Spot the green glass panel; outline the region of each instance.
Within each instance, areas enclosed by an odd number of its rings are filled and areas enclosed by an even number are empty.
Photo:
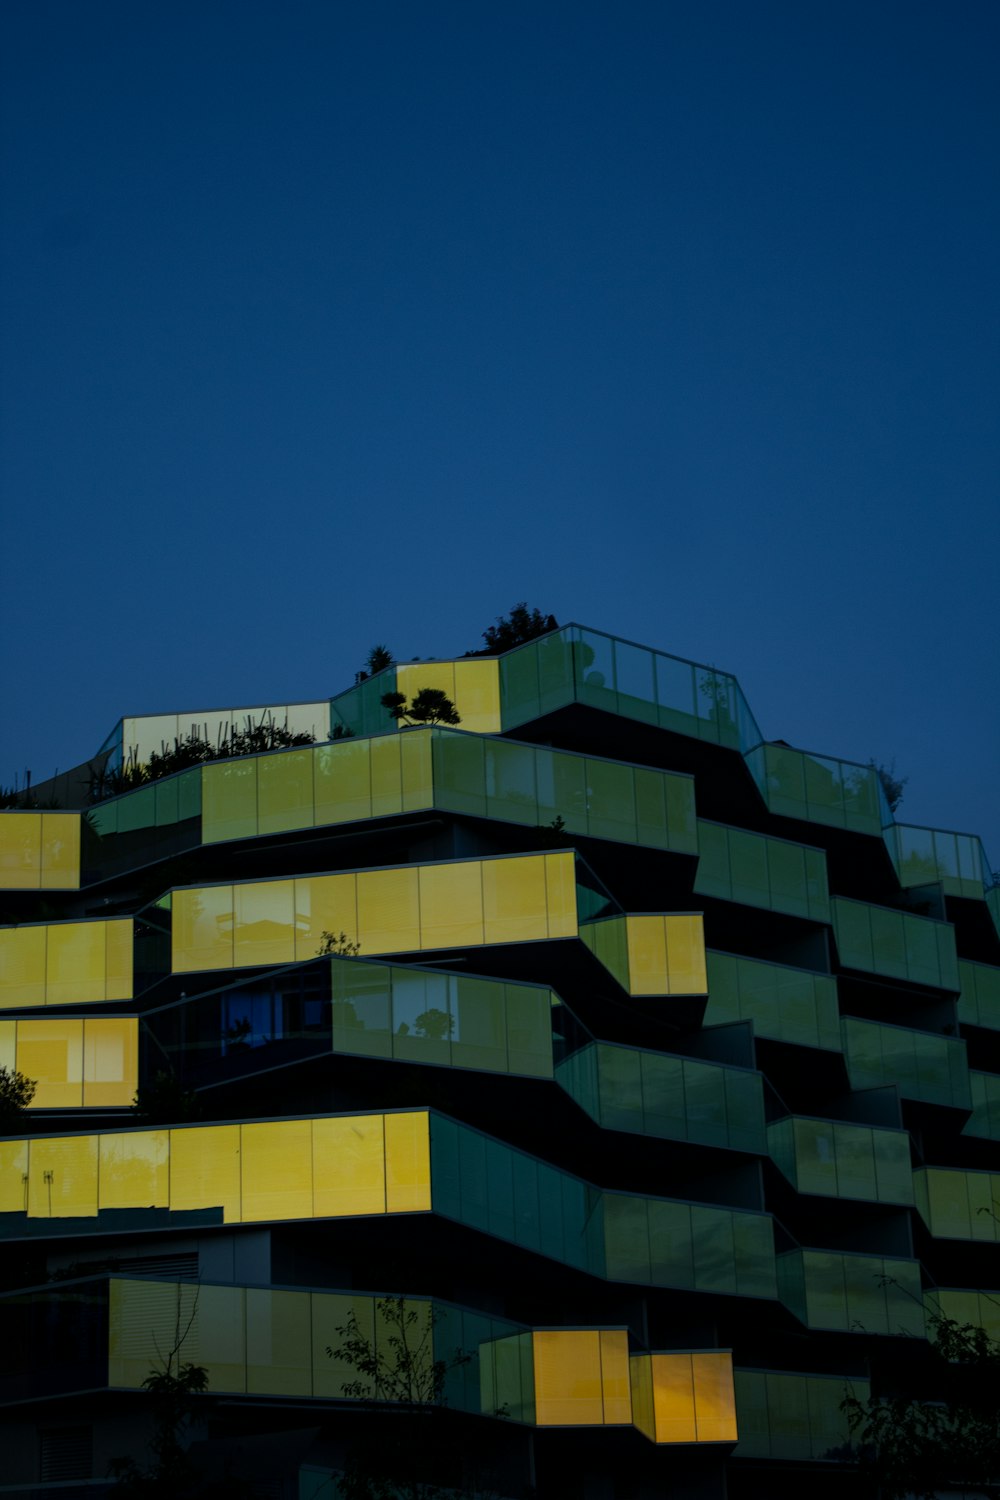
[[[635,767],[633,775],[638,842],[644,846],[665,849],[674,847],[668,827],[667,808],[668,786],[673,779],[643,768]],[[676,801],[671,804],[671,811],[675,811]]]
[[[635,1132],[642,1130],[642,1089],[640,1056],[636,1051],[628,1048],[599,1044],[597,1049],[600,1107],[600,1122],[605,1129],[616,1129]]]
[[[801,753],[786,747],[765,745],[767,799],[770,810],[777,814],[800,818],[805,817],[807,811],[803,759]]]
[[[544,813],[540,805],[539,823],[551,822],[561,816],[568,833],[588,833],[587,763],[584,757],[539,751],[538,784],[546,786]]]
[[[771,1298],[777,1297],[777,1287],[773,1231],[770,1217],[762,1214],[734,1213],[730,1216],[733,1230],[734,1259],[738,1295]]]
[[[502,723],[505,730],[541,716],[538,671],[538,647],[536,642],[528,646],[499,657],[498,661]]]
[[[546,714],[574,700],[574,661],[576,649],[570,631],[564,630],[552,634],[533,643],[532,647],[536,660],[538,700],[538,714]]]
[[[432,743],[433,778],[435,804],[442,808],[475,816],[486,816],[485,771],[484,765],[485,741],[476,735],[435,733]]]
[[[682,1141],[687,1135],[684,1087],[684,1066],[681,1058],[643,1051],[640,1055],[641,1063],[641,1084],[645,1129],[648,1134]]]
[[[732,899],[732,887],[729,860],[728,831],[724,826],[699,820],[697,824],[698,858],[697,872],[694,889],[697,894],[712,896],[722,899]]]
[[[651,1265],[648,1216],[649,1206],[645,1200],[622,1194],[605,1194],[603,1206],[607,1272],[610,1280],[647,1283],[660,1280],[659,1268]]]
[[[618,697],[618,712],[638,720],[651,723],[657,723],[655,696],[654,655],[649,649],[618,640],[614,642],[615,681]]]
[[[904,916],[900,913],[877,907],[869,907],[869,914],[873,953],[873,967],[875,972],[892,977],[904,979],[908,977],[906,946],[904,939]]]
[[[585,763],[588,782],[588,825],[591,836],[629,842],[636,841],[636,815],[632,768],[613,762],[588,758]]]
[[[535,780],[534,752],[528,747],[496,739],[485,741],[485,764],[487,811],[489,816],[524,824],[535,825],[538,820],[538,807]]]
[[[665,797],[669,848],[677,852],[696,854],[698,850],[697,827],[694,782],[692,778],[666,774],[661,778]],[[650,774],[637,767],[636,773],[637,797],[640,778]]]
[[[151,785],[136,791],[120,799],[119,806],[119,820],[118,833],[124,833],[154,827],[156,823],[156,787]]]
[[[770,839],[767,844],[767,862],[771,905],[773,909],[808,918],[810,911],[805,875],[805,851],[801,846]]]
[[[744,904],[762,907],[771,907],[771,896],[768,875],[768,841],[761,837],[738,829],[729,829],[729,853],[732,900]]]
[[[498,983],[459,975],[451,981],[450,1014],[452,1019],[451,1040],[451,1062],[457,1066],[494,1072],[506,1072],[508,1068],[507,1037],[507,1012],[505,986]]]
[[[688,1204],[653,1200],[649,1205],[648,1221],[650,1253],[652,1276],[656,1284],[681,1288],[693,1288],[695,1275],[695,1243],[692,1232],[691,1209]]]
[[[553,1077],[552,1025],[551,1020],[551,992],[529,986],[507,985],[505,990],[507,1022],[507,1037],[509,1066],[512,1072],[541,1077]]]
[[[697,1249],[695,1261],[695,1286],[697,1290],[735,1294],[737,1290],[733,1215],[725,1210],[694,1204],[691,1208],[692,1235]]]
[[[725,1069],[684,1060],[684,1088],[687,1135],[689,1139],[707,1144],[724,1146],[728,1144],[728,1126],[725,1089]]]
[[[580,629],[575,647],[576,694],[578,701],[612,713],[618,712],[617,696],[615,688],[613,639],[596,632]]]

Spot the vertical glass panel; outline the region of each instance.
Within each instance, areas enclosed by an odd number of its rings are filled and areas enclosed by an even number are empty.
[[[688,1139],[710,1144],[727,1145],[728,1133],[725,1088],[725,1070],[686,1060],[684,1067],[686,1124]]]
[[[600,1122],[604,1129],[617,1129],[634,1132],[642,1130],[642,1091],[640,1069],[640,1053],[630,1048],[599,1044],[597,1048],[600,1106]]]
[[[632,995],[666,995],[671,991],[667,967],[667,940],[664,920],[661,916],[629,914],[626,919],[628,952],[629,988]]]
[[[449,991],[454,981],[453,976],[419,970],[414,972],[397,968],[393,970],[393,1055],[398,1058],[436,1065],[449,1065],[451,1061],[452,1043],[455,1021]]]
[[[573,642],[570,631],[563,630],[536,641],[527,649],[535,655],[537,670],[538,694],[538,712],[543,714],[551,711],[573,700],[574,656],[577,648]]]
[[[16,1044],[17,1022],[13,1020],[2,1020],[0,1024],[0,1067],[13,1071],[17,1068],[17,1048]]]
[[[39,1021],[21,1020],[17,1027],[17,1068],[37,1083],[32,1108],[80,1108],[83,1101],[83,1020],[47,1018]]]
[[[311,1321],[311,1298],[308,1293],[247,1288],[246,1293],[246,1320],[247,1392],[252,1393],[303,1396],[312,1396]]]
[[[224,1222],[239,1222],[241,1212],[240,1189],[240,1127],[236,1125],[180,1128],[170,1130],[170,1206],[173,1211],[218,1208],[222,1210]]]
[[[549,1331],[535,1330],[533,1336],[536,1419],[539,1426],[556,1425],[602,1425],[604,1418],[602,1393],[600,1335],[594,1330],[565,1330]]]
[[[38,889],[41,884],[42,844],[42,814],[30,812],[3,811],[0,815],[0,889]]]
[[[486,816],[485,754],[487,747],[483,740],[473,736],[443,731],[434,733],[432,743],[435,805],[475,816]],[[407,743],[416,737],[408,735]]]
[[[370,741],[363,739],[350,739],[319,747],[312,752],[314,776],[314,816],[316,827],[369,818],[371,814],[371,784]]]
[[[484,913],[484,933],[486,944],[537,939],[547,937],[546,869],[544,856],[527,856],[482,861],[482,874]]]
[[[397,814],[402,810],[402,777],[399,738],[394,734],[370,741],[372,796],[371,816],[379,817]]]
[[[495,734],[501,731],[499,675],[498,664],[496,658],[478,661],[455,661],[454,666],[454,702],[461,715],[463,729],[478,734]]]
[[[625,1330],[602,1330],[600,1335],[601,1369],[604,1410],[604,1423],[609,1424],[628,1424],[632,1420],[628,1348],[628,1337]]]
[[[28,1142],[24,1140],[0,1141],[0,1213],[25,1213],[28,1206]]]
[[[362,953],[398,952],[420,949],[418,878],[417,868],[364,871],[357,874],[358,933]],[[397,744],[396,739],[383,742]]]
[[[352,873],[298,878],[294,882],[295,922],[295,961],[316,957],[323,949],[326,933],[337,939],[342,932],[348,943],[358,942],[357,877]]]
[[[313,794],[313,752],[308,749],[280,751],[259,757],[258,766],[258,831],[263,835],[287,830],[312,827],[314,819]]]
[[[875,1158],[872,1131],[868,1128],[837,1123],[834,1128],[837,1168],[838,1196],[872,1201],[876,1200]]]
[[[591,836],[632,843],[636,841],[636,816],[632,768],[615,762],[588,758],[585,763],[588,782],[588,830]]]
[[[660,1269],[651,1257],[649,1229],[649,1211],[652,1206],[644,1199],[621,1193],[606,1193],[603,1198],[607,1274],[611,1280],[647,1283],[660,1281]]]
[[[461,862],[424,866],[419,869],[419,887],[421,947],[426,948],[478,945],[483,943],[483,902],[481,881],[478,877],[478,867]]]
[[[904,938],[903,914],[877,907],[870,907],[869,914],[871,929],[875,971],[899,978],[907,978],[906,950]]]
[[[766,846],[771,905],[773,909],[804,917],[809,916],[809,905],[805,880],[804,850],[801,846],[778,840],[768,840]]]
[[[568,852],[544,855],[548,937],[552,939],[577,935],[578,930],[577,907],[577,890],[575,876],[575,864],[573,854]]]
[[[553,1077],[552,1000],[550,991],[512,984],[505,987],[509,1065],[511,1071],[539,1077]]]
[[[196,889],[180,889],[173,892],[172,917],[172,969],[174,973],[232,968],[234,919],[233,888],[230,884]]]
[[[579,701],[613,713],[617,712],[617,696],[615,692],[613,641],[611,637],[581,629],[575,649],[576,695]]]
[[[29,1182],[28,1217],[95,1217],[98,1211],[98,1136],[93,1136],[35,1138],[29,1144]]]
[[[45,1003],[46,949],[47,928],[43,926],[7,928],[0,931],[0,1006],[7,1008],[22,1006],[37,1006]]]
[[[698,864],[694,890],[702,894],[724,899],[732,899],[732,886],[729,859],[728,830],[724,826],[697,819]]]
[[[681,1059],[649,1052],[641,1052],[641,1067],[643,1114],[643,1127],[648,1134],[682,1140],[687,1138],[687,1118],[684,1089],[684,1067]]]
[[[461,976],[454,983],[454,997],[455,1001],[451,1051],[453,1062],[456,1066],[502,1072],[508,1069],[505,985]]]
[[[47,1004],[55,1004],[106,999],[106,938],[105,925],[102,921],[54,923],[48,928],[46,989]]]
[[[666,940],[669,977],[669,993],[674,994],[706,994],[707,980],[702,915],[698,914],[674,914],[665,917]]]
[[[646,648],[618,640],[614,641],[615,679],[618,696],[618,712],[632,718],[652,723],[657,723],[656,706],[656,692],[653,653]]]
[[[241,1128],[242,1221],[311,1218],[313,1210],[312,1155],[312,1120],[300,1120],[246,1123]]]
[[[385,1115],[385,1155],[386,1211],[391,1212],[429,1211],[431,1205],[429,1121],[426,1112]]]
[[[357,1373],[353,1366],[342,1360],[334,1360],[326,1354],[327,1347],[338,1348],[342,1345],[349,1321],[353,1315],[365,1340],[372,1349],[375,1345],[375,1316],[374,1299],[361,1296],[312,1293],[311,1299],[312,1394],[320,1398],[345,1398],[344,1385],[357,1379]]]
[[[691,1443],[697,1441],[694,1383],[691,1354],[655,1354],[651,1356],[656,1442],[661,1443]]]
[[[177,1336],[177,1329],[190,1326],[185,1352],[198,1358],[197,1301],[200,1289],[194,1284],[135,1281],[113,1278],[109,1281],[108,1336],[108,1384],[138,1389],[160,1357],[157,1352],[171,1347]]]
[[[78,888],[80,883],[80,855],[81,815],[77,813],[43,813],[41,817],[42,832],[41,843],[41,868],[40,883],[42,889]],[[0,832],[4,825],[0,820]]]
[[[690,1205],[651,1199],[649,1203],[649,1231],[652,1278],[656,1284],[683,1288],[695,1286],[695,1250]],[[700,1258],[701,1245],[697,1251]]]
[[[691,1355],[697,1435],[698,1442],[735,1442],[738,1435],[737,1430],[731,1353],[716,1352]]]
[[[798,1174],[798,1185],[801,1192],[821,1195],[836,1196],[838,1189],[837,1164],[833,1123],[823,1120],[797,1118],[794,1122],[795,1157]]]
[[[382,1115],[320,1118],[313,1121],[313,1145],[314,1213],[316,1217],[334,1217],[382,1213],[386,1212],[384,1131]]]
[[[209,1389],[242,1393],[246,1388],[245,1291],[242,1287],[201,1285],[194,1312],[193,1341],[199,1357],[207,1370]]]
[[[99,1145],[99,1206],[100,1210],[131,1208],[170,1207],[170,1150],[169,1131],[165,1130],[131,1131],[119,1133],[101,1133],[97,1138]]]
[[[109,921],[105,923],[106,949],[106,1000],[111,1001],[131,998],[133,993],[133,949],[134,927],[131,919]]]
[[[733,1221],[733,1215],[727,1211],[694,1204],[691,1208],[692,1237],[697,1248],[695,1260],[695,1285],[698,1290],[735,1293],[737,1291]]]
[[[539,821],[535,769],[536,753],[534,749],[514,743],[496,740],[485,745],[484,765],[487,814],[492,817],[532,825]]]
[[[501,656],[498,660],[503,729],[508,729],[539,716],[541,711],[539,696],[539,642]]]
[[[677,845],[672,842],[667,811],[667,790],[673,778],[637,766],[633,772],[636,812],[636,834],[638,842],[645,847],[664,848],[683,847],[683,829],[678,829],[680,839]],[[675,811],[677,787],[673,787],[675,798],[670,807],[671,814]],[[685,788],[688,784],[680,780],[680,787]]]
[[[391,971],[387,966],[355,963],[346,959],[332,958],[331,963],[332,1017],[332,1050],[387,1058],[392,1056]]]
[[[432,762],[432,729],[427,728],[409,732],[400,738],[400,760],[402,803],[403,812],[433,807],[434,796]]]
[[[138,1049],[138,1021],[136,1017],[94,1018],[89,1016],[83,1023],[83,1106],[88,1107],[129,1107],[133,1102],[137,1087]]]
[[[782,815],[801,818],[807,815],[803,761],[801,753],[790,748],[769,744],[764,747],[767,783],[767,800],[771,811]]]
[[[205,843],[252,837],[258,833],[257,810],[257,788],[258,762],[256,757],[239,758],[208,764],[202,767],[202,838]]]
[[[849,1330],[849,1323],[844,1282],[844,1256],[816,1251],[804,1251],[802,1255],[806,1281],[807,1322],[810,1327]]]
[[[239,883],[234,888],[234,966],[239,967],[292,963],[295,957],[294,884],[292,880]]]
[[[731,827],[728,831],[729,839],[729,855],[732,884],[732,900],[754,906],[770,907],[771,899],[768,872],[768,851],[769,841],[760,836]]]

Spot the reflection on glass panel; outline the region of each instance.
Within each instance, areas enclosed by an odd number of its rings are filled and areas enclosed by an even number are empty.
[[[371,1115],[313,1120],[314,1214],[318,1217],[335,1217],[354,1214],[380,1214],[386,1212],[385,1175],[385,1141],[382,1115]]]
[[[187,1209],[222,1208],[224,1222],[238,1222],[241,1215],[240,1156],[240,1127],[235,1125],[178,1129],[170,1130],[170,1206],[175,1211]]]
[[[28,1186],[28,1215],[35,1218],[84,1217],[96,1215],[98,1194],[98,1149],[96,1136],[36,1138],[29,1143]]]
[[[313,751],[306,749],[280,751],[260,756],[258,763],[258,832],[263,835],[287,830],[312,827],[314,822]]]
[[[164,1130],[132,1131],[116,1134],[102,1133],[97,1137],[99,1152],[99,1205],[100,1210],[134,1208],[138,1206],[170,1207],[170,1146],[169,1131]]]
[[[294,882],[285,880],[254,882],[234,885],[234,937],[233,966],[238,967],[277,965],[295,961]]]
[[[232,886],[221,885],[196,889],[181,889],[173,892],[172,917],[172,971],[176,973],[233,967],[234,906]]]
[[[48,1108],[81,1107],[83,1094],[83,1020],[44,1019],[35,1021],[22,1020],[17,1023],[17,1068],[37,1084],[30,1108]]]
[[[301,1119],[275,1122],[258,1122],[243,1124],[241,1132],[242,1221],[312,1217],[313,1211],[312,1120]]]

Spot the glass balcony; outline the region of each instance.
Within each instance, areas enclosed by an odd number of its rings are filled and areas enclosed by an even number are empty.
[[[800,1248],[777,1256],[779,1298],[808,1328],[873,1335],[925,1338],[921,1283],[918,1262],[911,1260]]]
[[[972,1099],[972,1116],[963,1128],[964,1135],[1000,1141],[1000,1076],[992,1073],[986,1073],[969,1070]]]
[[[852,1090],[897,1085],[903,1098],[968,1110],[972,1103],[965,1043],[959,1039],[874,1022],[854,1017],[844,1017],[842,1021],[843,1046]]]
[[[838,1461],[851,1440],[842,1404],[848,1394],[865,1403],[870,1397],[870,1382],[862,1378],[737,1369],[734,1373],[739,1442],[732,1455],[737,1458],[759,1458],[783,1461]]]
[[[0,1009],[6,1009],[123,1000],[132,998],[133,974],[133,920],[96,918],[82,921],[49,923],[0,928]]]
[[[790,1116],[767,1127],[770,1156],[799,1193],[853,1200],[910,1205],[914,1200],[908,1132],[819,1119]]]
[[[821,850],[698,819],[697,824],[699,859],[694,889],[696,894],[786,913],[817,922],[830,922],[830,911],[825,856]]]
[[[1000,1342],[1000,1291],[971,1290],[964,1288],[936,1288],[925,1292],[925,1305],[928,1316],[940,1316],[961,1324],[984,1329],[990,1338]]]
[[[947,923],[838,896],[832,899],[833,923],[839,959],[842,966],[926,986],[958,992],[959,978],[954,928]]]
[[[721,1025],[741,1021],[752,1021],[757,1036],[804,1046],[840,1051],[842,1045],[836,983],[831,976],[710,950],[706,953],[709,993],[704,1025]]]
[[[884,836],[901,885],[906,889],[939,883],[946,895],[982,900],[991,878],[991,868],[981,841],[978,836],[895,823],[885,830]]]
[[[959,959],[958,964],[960,987],[957,1015],[960,1023],[1000,1031],[1000,968]]]
[[[808,753],[783,745],[763,742],[747,754],[747,763],[770,811],[775,814],[877,836],[891,820],[891,814],[875,767]]]
[[[0,1067],[20,1072],[37,1083],[28,1110],[71,1108],[127,1108],[132,1105],[137,1088],[138,1040],[138,1021],[136,1017],[41,1017],[34,1019],[0,1020]]]
[[[558,1064],[555,1079],[602,1128],[762,1154],[766,1151],[762,1078],[754,1071],[593,1041]]]
[[[936,1167],[920,1169],[914,1172],[916,1204],[921,1216],[934,1238],[995,1243],[1000,1239],[1000,1174],[980,1171],[967,1171]]]

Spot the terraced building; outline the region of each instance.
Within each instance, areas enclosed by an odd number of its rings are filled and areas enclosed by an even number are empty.
[[[103,1496],[110,1460],[131,1452],[142,1461],[152,1419],[143,1381],[168,1358],[207,1369],[190,1455],[206,1485],[243,1475],[242,1495],[328,1500],[338,1471],[416,1431],[413,1469],[455,1493],[613,1500],[843,1494],[850,1477],[842,1399],[919,1367],[929,1309],[997,1327],[1000,1169],[1000,896],[977,838],[896,824],[874,769],[765,741],[734,677],[572,625],[502,655],[392,667],[332,699],[266,711],[315,743],[202,764],[87,806],[91,774],[138,762],[195,726],[214,741],[245,709],[123,720],[93,762],[59,780],[63,809],[0,812],[0,1062],[38,1081],[31,1109],[0,1146],[3,1494]],[[359,1393],[344,1329],[400,1370],[390,1339],[401,1296],[429,1383]],[[400,727],[381,698],[439,688],[462,715],[457,727]],[[400,1395],[445,1406],[415,1427]]]

